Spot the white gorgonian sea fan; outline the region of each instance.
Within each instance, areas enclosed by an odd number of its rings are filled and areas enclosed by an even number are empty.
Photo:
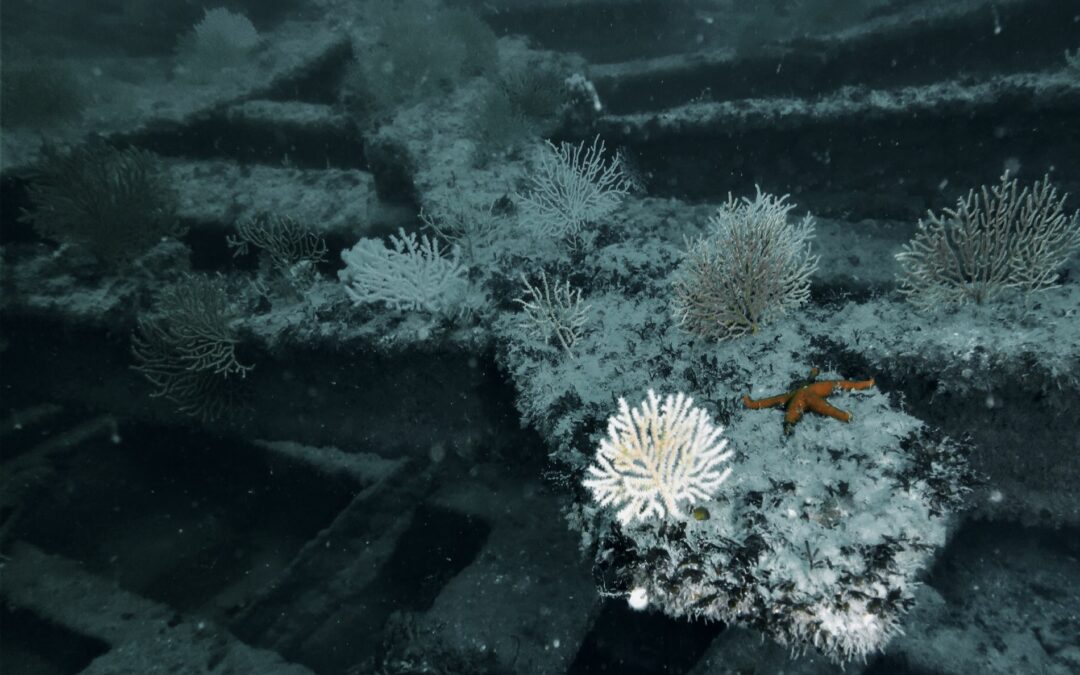
[[[619,414],[608,419],[608,438],[602,440],[583,484],[600,505],[618,507],[617,519],[624,525],[654,516],[681,518],[678,502],[710,499],[715,491],[730,475],[732,468],[722,466],[733,454],[726,450],[727,439],[719,439],[724,427],[714,426],[705,410],[693,407],[693,399],[682,393],[667,396],[663,401],[650,389],[640,407],[631,410],[624,398],[619,398]]]
[[[344,283],[346,292],[355,304],[381,303],[390,309],[421,311],[438,313],[452,310],[463,294],[466,285],[465,270],[460,261],[459,250],[455,245],[447,256],[434,240],[425,235],[420,237],[399,228],[398,235],[390,235],[390,247],[386,246],[380,238],[363,238],[353,248],[342,250],[341,257],[347,266],[338,272],[339,279]]]
[[[526,289],[525,295],[513,300],[523,307],[524,320],[521,325],[532,334],[538,334],[545,342],[554,336],[567,354],[574,358],[573,346],[583,337],[583,329],[588,319],[588,313],[591,306],[583,302],[580,289],[573,289],[568,281],[560,282],[557,278],[553,285],[549,285],[546,273],[541,271],[542,286],[533,286],[522,273],[522,279]]]
[[[531,177],[529,191],[518,196],[523,221],[527,227],[539,233],[550,236],[576,235],[587,224],[605,217],[615,210],[630,191],[632,183],[623,170],[621,160],[617,154],[609,163],[604,160],[605,145],[598,135],[587,148],[584,141],[577,145],[562,143],[557,146],[548,141],[547,147],[538,153]]]

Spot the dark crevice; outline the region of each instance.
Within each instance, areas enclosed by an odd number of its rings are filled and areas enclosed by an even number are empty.
[[[969,590],[966,580],[971,575],[962,568],[972,560],[984,560],[982,552],[994,551],[997,555],[997,564],[1008,565],[1011,561],[1007,558],[1020,559],[1024,554],[1016,554],[1000,557],[1000,551],[1020,552],[1038,550],[1066,560],[1080,558],[1080,527],[1054,528],[1022,525],[1008,522],[970,520],[952,538],[927,575],[926,582],[951,601],[966,603]]]
[[[235,4],[232,10],[241,12],[251,20],[259,30],[266,31],[289,19],[296,18],[300,13],[318,11],[308,7],[306,0],[234,0]],[[203,5],[196,5],[201,9]]]
[[[598,91],[608,110],[615,114],[655,110],[681,105],[696,99],[723,101],[751,98],[786,97],[815,98],[844,86],[886,88],[929,83],[945,79],[966,78],[1061,67],[1064,62],[1064,50],[1074,48],[1075,36],[1061,27],[1073,24],[1076,9],[1058,0],[1042,0],[999,7],[1001,33],[994,31],[994,10],[985,6],[973,14],[935,21],[915,21],[902,28],[874,33],[845,42],[802,40],[763,53],[715,64],[639,76],[603,79],[597,82]]]
[[[870,378],[875,379],[875,387],[889,395],[895,383],[887,374],[878,372],[867,358],[857,352],[845,348],[835,341],[821,337],[811,338],[812,353],[808,354],[804,365],[807,370],[814,367],[839,373],[843,379],[859,380]]]
[[[851,303],[862,304],[887,291],[891,286],[860,281],[850,277],[834,277],[828,281],[815,280],[810,287],[810,302],[815,305],[830,307],[839,307]]]
[[[873,658],[862,672],[862,675],[941,675],[941,671],[919,668],[910,663],[903,654],[883,654]]]
[[[939,209],[970,189],[997,181],[1008,160],[1018,160],[1023,168],[1021,178],[1028,181],[1055,167],[1068,166],[1080,152],[1080,126],[1075,124],[1076,110],[1067,104],[1035,110],[1030,100],[1002,101],[996,108],[975,114],[941,108],[933,115],[905,115],[874,119],[821,119],[790,129],[766,128],[743,130],[727,127],[708,132],[656,139],[613,139],[630,146],[644,171],[667,179],[654,183],[651,196],[672,197],[693,201],[722,201],[728,193],[741,194],[753,193],[755,185],[775,194],[790,194],[802,206],[821,216],[915,220],[932,208]],[[1058,181],[1059,189],[1076,194],[1080,184]]]
[[[88,570],[104,578],[115,579],[120,586],[183,611],[197,611],[216,606],[218,597],[228,597],[253,576],[269,581],[292,560],[298,550],[350,501],[356,485],[339,478],[317,473],[306,465],[280,460],[235,438],[213,436],[186,428],[145,425],[122,421],[118,442],[103,439],[88,442],[66,461],[62,471],[68,479],[34,500],[17,525],[15,536],[43,549],[79,561]]]
[[[479,519],[457,514],[424,504],[414,515],[411,526],[400,538],[393,554],[384,566],[384,572],[373,586],[391,602],[395,609],[421,612],[429,610],[445,584],[472,563],[482,548],[489,534],[490,526]]]
[[[637,58],[662,55],[682,51],[694,38],[693,8],[691,4],[669,0],[639,0],[635,2],[580,2],[547,4],[514,10],[491,10],[483,16],[485,20],[499,35],[514,34],[527,35],[540,48],[556,51],[576,52],[593,62],[610,62],[622,60],[632,54]],[[478,7],[494,7],[495,3]]]
[[[0,436],[0,458],[4,463],[9,462],[32,450],[48,444],[59,434],[76,427],[91,417],[95,413],[83,406],[67,405],[55,414],[46,417],[31,424],[21,424],[16,428]],[[41,401],[27,400],[12,401],[6,394],[3,398],[5,410],[9,414],[21,409],[33,406]]]
[[[27,188],[29,184],[26,178],[11,172],[6,172],[0,179],[0,231],[0,244],[4,245],[34,241],[38,238],[31,225],[22,219],[22,213],[24,209],[29,209],[32,205]]]
[[[15,675],[20,673],[31,675],[38,673],[63,675],[82,672],[93,660],[109,651],[109,646],[103,641],[76,633],[46,620],[33,613],[4,603],[0,603],[0,673]]]
[[[433,445],[442,444],[448,452],[512,458],[531,452],[531,446],[523,444],[506,382],[488,354],[478,358],[452,349],[384,355],[373,353],[353,342],[333,342],[320,348],[287,337],[272,345],[249,340],[241,333],[240,361],[256,366],[243,380],[244,399],[233,413],[202,425],[223,435],[286,438],[317,446],[331,445],[356,450],[372,449],[380,454],[427,457]],[[153,306],[149,288],[145,295],[118,308],[115,316],[106,317],[108,328],[73,325],[70,320],[48,319],[23,313],[5,312],[0,316],[8,346],[4,354],[5,402],[12,406],[41,401],[70,404],[159,424],[181,422],[188,418],[175,411],[176,404],[164,398],[150,398],[153,389],[132,367],[130,332],[135,317]]]
[[[594,673],[618,673],[626,675],[642,675],[660,673],[675,675],[688,672],[701,658],[712,642],[724,629],[724,625],[717,623],[693,622],[667,617],[657,612],[635,611],[622,600],[607,602],[585,639],[568,671],[568,675],[586,675]]]
[[[1071,598],[1062,595],[1061,588],[1049,586],[1044,580],[1047,576],[1057,581],[1064,572],[1074,577],[1075,561],[1080,555],[1080,531],[1075,528],[1056,529],[1022,526],[1014,523],[967,521],[940,553],[923,581],[935,589],[947,601],[948,621],[959,622],[972,613],[973,599],[971,591],[985,585],[979,583],[992,580],[996,585],[985,589],[998,602],[1012,590],[1023,592],[1022,586],[1026,587],[1030,598],[1037,600],[1040,594],[1059,607],[1066,607]],[[939,672],[912,664],[904,650],[885,654],[872,660],[864,675],[935,675]],[[1017,582],[1015,590],[997,585],[1003,574],[1018,574],[1026,582],[1022,585]],[[991,612],[978,620],[980,624],[973,632],[988,631],[997,624]],[[1049,623],[1044,616],[1035,622],[1033,633],[1038,638],[1041,626]],[[1039,567],[1030,566],[1037,560]],[[1035,611],[1033,605],[1027,612]]]
[[[1062,489],[1073,493],[1080,474],[1075,465],[1075,438],[1066,431],[1080,413],[1080,398],[1075,391],[1059,391],[1051,398],[1040,389],[1048,385],[1033,364],[1024,364],[1022,359],[1016,359],[1015,371],[1009,376],[999,374],[989,383],[965,383],[971,391],[939,391],[937,378],[902,373],[906,403],[912,415],[941,428],[946,433],[957,438],[970,438],[976,448],[971,457],[971,466],[993,486],[998,480],[1020,482],[1034,494],[1049,491],[1061,494]],[[1053,522],[1053,514],[1044,509],[1038,514],[1048,523]],[[963,377],[960,368],[941,377]]]
[[[919,356],[891,359],[875,364],[857,351],[860,347],[857,339],[849,349],[822,337],[812,341],[818,366],[835,370],[852,379],[873,376],[878,389],[887,395],[892,406],[928,424],[968,448],[968,462],[987,490],[1004,485],[1006,504],[995,518],[1009,517],[1019,507],[1040,524],[1052,526],[1062,522],[1049,508],[1022,507],[1051,495],[1066,504],[1080,476],[1072,461],[1076,450],[1068,433],[1063,433],[1080,414],[1080,398],[1075,390],[1055,388],[1049,395],[1050,377],[1030,354],[1010,358],[1007,372],[990,362],[983,365],[989,372],[964,368],[962,363],[944,366]],[[973,366],[990,356],[978,347],[971,356]],[[1016,490],[1030,494],[1013,494]]]
[[[321,57],[293,76],[275,84],[260,94],[260,98],[277,101],[294,101],[330,105],[339,103],[339,85],[354,57],[350,42],[344,41],[334,48],[329,50]]]
[[[397,142],[384,139],[379,139],[367,147],[368,170],[373,174],[376,193],[381,200],[392,203],[419,204],[419,198],[413,178],[417,170],[410,152]]]
[[[363,139],[358,130],[345,130],[331,125],[321,126],[272,122],[262,123],[249,120],[233,120],[221,111],[214,111],[182,124],[163,124],[149,130],[114,139],[119,144],[132,144],[164,156],[203,160],[225,159],[242,164],[250,163],[307,169],[367,169]]]
[[[190,262],[193,270],[204,272],[213,272],[239,270],[254,272],[258,266],[258,255],[251,255],[246,258],[235,257],[227,242],[227,238],[233,231],[218,224],[191,223],[184,239],[190,250]]]
[[[397,540],[393,552],[381,566],[377,576],[361,588],[345,592],[348,598],[327,617],[310,616],[303,644],[279,649],[286,657],[327,675],[343,675],[353,672],[356,663],[370,662],[385,627],[396,612],[423,612],[431,608],[444,585],[473,562],[487,540],[490,526],[481,520],[422,504],[416,508],[408,527]]]

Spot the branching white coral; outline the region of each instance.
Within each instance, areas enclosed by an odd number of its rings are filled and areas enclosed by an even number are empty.
[[[391,247],[386,247],[380,239],[366,238],[359,241],[353,248],[342,251],[341,256],[347,267],[339,272],[339,277],[345,284],[345,290],[356,304],[382,302],[388,307],[399,310],[420,310],[436,313],[452,310],[455,302],[460,299],[465,287],[464,269],[460,262],[458,248],[454,246],[446,256],[433,239],[399,230],[398,235],[390,235]]]
[[[731,467],[720,468],[733,454],[725,450],[727,439],[719,440],[724,427],[714,427],[705,409],[693,407],[693,399],[682,393],[667,396],[662,402],[651,388],[640,407],[631,410],[624,399],[619,399],[619,414],[608,420],[608,438],[602,440],[593,465],[588,468],[589,477],[582,482],[600,505],[618,507],[618,520],[625,525],[637,519],[645,520],[653,516],[681,518],[678,502],[710,499],[715,491],[730,475]]]
[[[553,287],[549,285],[545,272],[541,272],[542,287],[531,285],[523,274],[521,279],[525,285],[526,295],[515,299],[523,308],[525,317],[522,324],[527,330],[537,332],[545,341],[554,336],[566,353],[573,357],[573,347],[583,335],[583,328],[588,318],[589,305],[584,304],[580,289],[573,289],[568,280],[564,283],[556,279]]]
[[[549,141],[548,147],[539,153],[532,177],[530,189],[519,197],[523,220],[526,226],[542,234],[553,236],[576,235],[583,226],[606,216],[616,209],[631,189],[632,183],[623,172],[621,159],[617,156],[609,163],[604,160],[605,145],[597,136],[588,148],[582,143],[575,145],[564,143],[556,146]]]

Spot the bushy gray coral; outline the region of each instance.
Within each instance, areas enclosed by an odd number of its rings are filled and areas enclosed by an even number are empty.
[[[301,293],[313,284],[318,275],[317,265],[326,262],[327,244],[323,238],[289,216],[262,214],[254,218],[237,223],[237,236],[226,236],[227,245],[233,250],[234,257],[247,255],[252,245],[259,251],[260,272],[254,284],[264,297],[272,294],[270,289],[282,285],[290,289],[292,294]]]
[[[132,339],[132,349],[136,362],[134,369],[142,374],[154,388],[152,396],[163,396],[175,402],[180,412],[207,420],[215,419],[230,410],[235,401],[238,380],[254,367],[240,363],[236,354],[236,348],[239,342],[232,324],[233,318],[224,286],[219,278],[192,275],[162,291],[155,316],[141,318]]]
[[[916,236],[895,256],[903,268],[900,275],[901,291],[918,308],[928,309],[968,302],[982,304],[1010,290],[1026,294],[1052,287],[1057,280],[1058,271],[1080,246],[1080,210],[1069,215],[1064,206],[1067,195],[1059,196],[1048,176],[1030,186],[1020,187],[1017,179],[1005,174],[996,186],[972,190],[951,209],[945,209],[941,215],[930,212],[926,220],[920,222]]]
[[[259,45],[260,37],[252,22],[244,15],[219,7],[204,10],[204,16],[191,30],[180,37],[177,47],[178,67],[180,74],[196,79],[209,79],[226,71],[243,66],[249,61],[251,53]]]
[[[22,215],[41,236],[82,248],[107,264],[117,264],[140,256],[163,238],[183,236],[185,229],[177,218],[177,197],[154,154],[136,148],[118,149],[96,141],[65,151],[51,145],[43,146],[41,161],[34,173],[28,190],[33,207]]]
[[[758,188],[755,198],[730,199],[710,219],[710,233],[689,243],[687,252],[673,285],[675,315],[681,326],[697,335],[722,340],[756,332],[762,324],[803,305],[809,298],[810,278],[817,266],[817,257],[811,254],[809,241],[813,236],[813,220],[809,215],[797,224],[788,223],[788,216],[795,206],[786,202],[786,196],[779,197],[763,192]]]

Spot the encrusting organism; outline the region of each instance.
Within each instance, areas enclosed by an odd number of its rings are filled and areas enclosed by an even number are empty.
[[[746,407],[752,409],[786,406],[784,425],[784,434],[790,434],[794,426],[801,418],[804,412],[808,410],[846,422],[852,419],[852,413],[834,407],[824,399],[836,390],[863,390],[875,386],[874,378],[860,381],[842,380],[829,380],[817,381],[816,378],[820,371],[813,367],[807,380],[799,382],[787,393],[756,400],[744,394],[743,402]]]

